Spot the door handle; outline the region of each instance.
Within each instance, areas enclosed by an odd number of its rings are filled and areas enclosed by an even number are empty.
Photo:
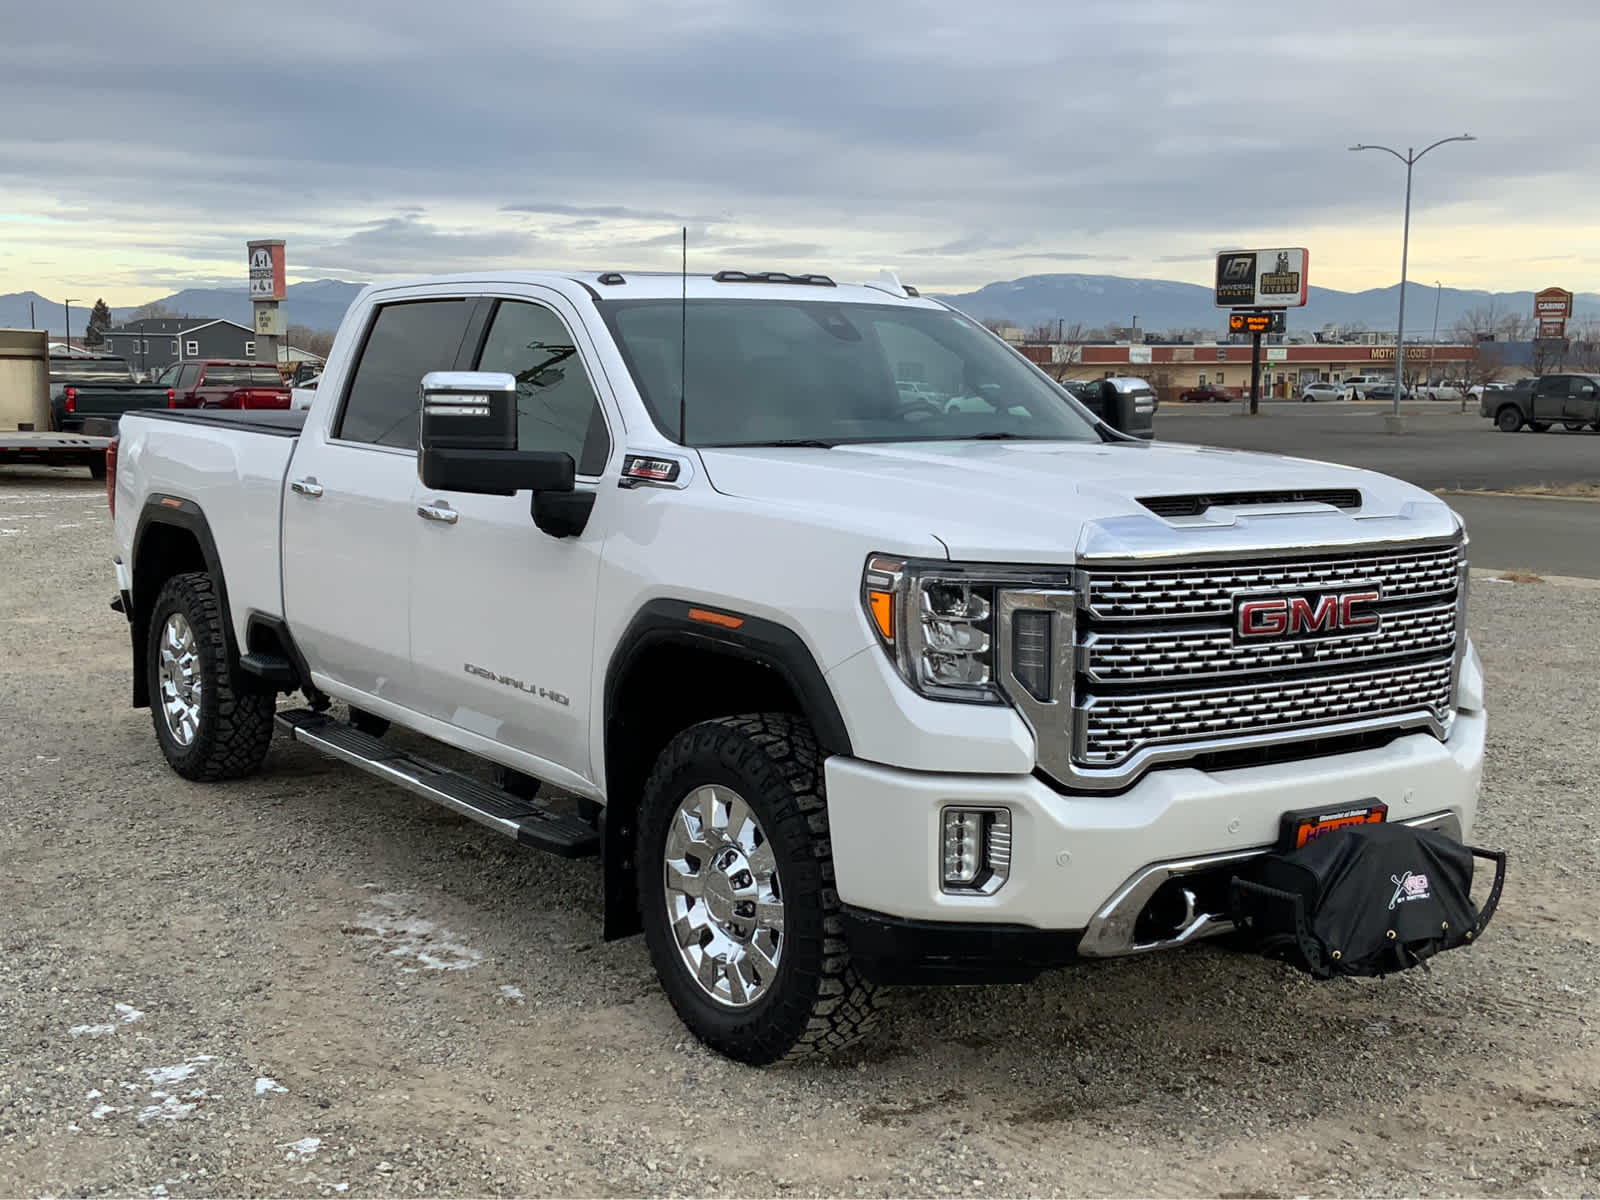
[[[429,505],[418,505],[416,509],[417,515],[423,519],[448,524],[456,524],[459,514],[443,502],[437,502]]]
[[[314,477],[306,478],[292,481],[290,485],[292,490],[297,493],[312,498],[321,498],[324,490]]]

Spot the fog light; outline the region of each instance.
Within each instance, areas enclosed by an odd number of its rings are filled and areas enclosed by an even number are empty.
[[[992,894],[1008,879],[1011,856],[1011,814],[1006,808],[975,809],[949,808],[944,810],[941,855],[941,877],[943,890]]]

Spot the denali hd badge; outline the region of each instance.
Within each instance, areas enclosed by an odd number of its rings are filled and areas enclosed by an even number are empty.
[[[1236,598],[1234,613],[1235,641],[1288,640],[1370,633],[1375,633],[1381,628],[1381,616],[1369,607],[1379,600],[1380,594],[1376,587],[1363,590],[1302,595],[1249,595]]]

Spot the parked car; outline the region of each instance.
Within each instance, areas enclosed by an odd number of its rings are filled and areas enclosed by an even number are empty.
[[[1301,389],[1301,402],[1334,401],[1341,401],[1349,398],[1349,390],[1345,384],[1324,381],[1314,381],[1307,384]]]
[[[642,935],[662,988],[686,1026],[717,1052],[755,1064],[843,1047],[867,1027],[878,984],[1018,982],[1072,961],[1175,949],[1235,928],[1233,898],[1274,849],[1333,845],[1350,822],[1380,822],[1404,855],[1424,831],[1457,862],[1476,815],[1486,729],[1481,669],[1466,630],[1464,526],[1441,498],[1391,477],[1302,459],[1131,441],[1107,429],[999,339],[933,298],[819,277],[499,271],[368,286],[348,310],[309,412],[140,412],[124,417],[112,485],[117,606],[129,619],[134,705],[150,706],[156,749],[180,778],[211,784],[259,772],[275,731],[531,847],[599,861],[593,872],[545,873],[574,903],[603,896],[603,937]],[[913,348],[963,384],[961,411],[904,409],[884,365]],[[1099,398],[1150,417],[1155,396],[1144,379],[1100,381]],[[1217,975],[1193,961],[1170,970],[1212,987]],[[368,805],[364,836],[382,838],[386,813]],[[1294,507],[1263,521],[1240,514],[1293,499]],[[1263,989],[1247,982],[1232,999],[1259,1005]],[[1404,932],[1384,969],[1408,965]],[[127,836],[151,838],[158,805]],[[175,818],[161,837],[200,836]],[[1354,1004],[1394,1004],[1360,988]],[[515,776],[486,785],[490,763]]]
[[[1393,371],[1382,374],[1360,374],[1347,377],[1343,382],[1348,394],[1347,399],[1360,400],[1373,398],[1369,393],[1373,387],[1389,387],[1388,395],[1392,396],[1392,387],[1394,380]]]
[[[1447,381],[1421,385],[1416,390],[1417,395],[1424,400],[1459,401],[1465,398],[1466,394],[1464,385],[1457,382]]]
[[[269,364],[238,360],[213,359],[172,364],[161,376],[161,382],[175,391],[172,407],[180,409],[205,408],[258,410],[263,409],[287,409],[290,405],[290,393],[277,369]]]
[[[1179,401],[1200,403],[1217,402],[1230,402],[1236,399],[1232,394],[1213,384],[1201,384],[1181,392],[1178,397]]]
[[[1394,397],[1394,384],[1392,378],[1386,381],[1367,384],[1364,388],[1363,395],[1366,400],[1391,402]],[[1403,390],[1400,397],[1403,401],[1413,399],[1413,393],[1409,390]]]
[[[1571,432],[1589,427],[1600,430],[1600,375],[1582,374],[1558,374],[1540,377],[1503,392],[1485,392],[1480,404],[1480,415],[1492,416],[1499,430],[1510,433],[1524,427],[1540,434],[1558,422]]]
[[[170,399],[168,388],[157,384],[137,383],[129,365],[123,358],[112,356],[52,355],[48,359],[51,430],[59,432],[81,432],[86,423],[97,419],[112,425],[127,411],[167,407]]]

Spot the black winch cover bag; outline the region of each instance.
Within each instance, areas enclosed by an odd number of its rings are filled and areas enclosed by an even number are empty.
[[[1439,832],[1400,824],[1374,823],[1326,835],[1297,850],[1264,855],[1235,892],[1236,917],[1257,936],[1258,949],[1324,979],[1336,975],[1381,975],[1415,966],[1435,954],[1476,940],[1492,916],[1503,884],[1505,854],[1475,850]],[[1496,861],[1495,884],[1481,913],[1471,898],[1475,856]]]

